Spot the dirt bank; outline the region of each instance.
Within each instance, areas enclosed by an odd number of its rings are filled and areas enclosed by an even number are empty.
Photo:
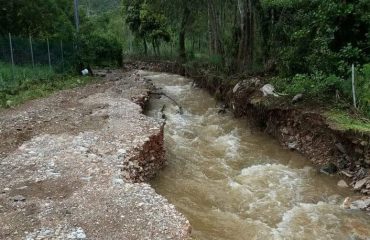
[[[120,70],[108,73],[104,72],[99,73],[103,78],[96,84],[77,89],[60,92],[48,98],[32,101],[15,109],[1,110],[0,125],[1,156],[0,165],[0,239],[161,239],[185,239],[189,236],[190,228],[189,222],[165,199],[157,194],[145,181],[153,177],[165,164],[163,142],[163,124],[143,115],[142,108],[149,98],[150,84],[135,74],[124,74]]]
[[[178,64],[169,62],[156,63],[138,62],[125,62],[126,69],[131,69],[131,68],[173,73],[184,75],[193,79],[197,86],[208,89],[212,93],[225,102],[231,111],[233,111],[236,117],[246,117],[262,130],[275,137],[285,147],[298,152],[305,156],[318,166],[318,169],[329,174],[341,174],[348,185],[358,192],[370,196],[370,133],[348,130],[343,130],[329,120],[325,115],[323,110],[312,107],[299,105],[294,106],[286,102],[276,101],[270,97],[264,97],[260,89],[264,85],[263,80],[253,78],[225,81],[219,77],[211,75],[199,69],[184,67]]]

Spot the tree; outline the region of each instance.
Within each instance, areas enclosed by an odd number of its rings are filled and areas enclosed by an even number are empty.
[[[144,1],[140,0],[135,0],[133,1],[125,1],[126,17],[126,22],[129,26],[130,30],[133,32],[136,37],[142,39],[144,48],[145,55],[147,54],[148,48],[147,44],[149,40],[152,44],[155,54],[160,55],[160,41],[170,42],[170,35],[167,29],[166,18],[163,14],[155,12],[149,4]]]
[[[16,35],[22,35],[26,36],[30,35],[38,37],[51,37],[55,36],[61,38],[67,38],[73,35],[73,26],[72,21],[73,17],[72,4],[67,0],[36,0],[32,1],[24,0],[11,1],[5,0],[0,0],[0,34],[5,35],[10,32]]]

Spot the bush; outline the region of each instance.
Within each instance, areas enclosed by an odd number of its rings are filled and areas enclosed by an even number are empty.
[[[81,38],[81,53],[80,53],[82,61],[88,64],[100,66],[102,67],[107,66],[121,66],[122,62],[122,48],[121,44],[117,40],[113,38],[109,38],[109,36],[102,36],[95,34],[85,35]]]
[[[342,89],[342,80],[334,75],[326,76],[319,72],[316,73],[311,75],[305,74],[298,74],[291,78],[274,78],[273,83],[277,88],[280,92],[281,91],[286,94],[293,96],[300,93],[304,93],[307,96],[313,97],[321,99],[329,97],[335,97],[335,89]]]

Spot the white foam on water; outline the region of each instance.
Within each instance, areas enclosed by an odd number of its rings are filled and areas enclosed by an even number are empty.
[[[233,159],[239,155],[238,151],[240,147],[240,138],[238,134],[238,130],[236,129],[235,129],[230,132],[230,133],[217,137],[212,145],[217,148],[222,148],[225,152],[225,157],[229,159]]]
[[[231,180],[229,180],[228,185],[233,189],[240,188],[242,185],[239,183],[235,181]]]
[[[334,205],[322,202],[314,204],[301,203],[285,213],[281,221],[273,231],[275,239],[312,239],[325,240],[366,239],[370,239],[370,229],[365,220],[360,217],[355,215],[349,211],[341,209],[338,205]]]
[[[268,224],[273,225],[280,220],[284,213],[294,206],[294,204],[301,200],[302,191],[304,190],[302,186],[305,184],[304,175],[308,173],[303,169],[292,169],[287,166],[279,164],[267,164],[263,165],[256,165],[242,170],[240,175],[233,180],[241,185],[238,186],[233,183],[233,189],[240,192],[240,198],[245,198],[248,200],[245,206],[245,214]]]
[[[147,77],[154,80],[160,79],[159,80],[169,77],[169,74],[163,73],[152,72],[140,70],[138,70],[138,74],[142,76]]]
[[[175,97],[183,93],[183,92],[188,90],[188,86],[182,86],[177,85],[173,86],[166,86],[162,89],[167,93],[168,93],[170,97]]]

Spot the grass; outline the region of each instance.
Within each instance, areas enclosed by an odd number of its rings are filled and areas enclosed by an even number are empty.
[[[0,62],[0,90],[2,90],[11,87],[15,87],[20,84],[25,80],[29,79],[36,80],[44,80],[51,79],[56,73],[52,70],[50,70],[48,66],[42,66],[38,65],[34,68],[31,66],[15,66],[13,70],[11,66],[12,65]]]
[[[70,76],[72,75],[58,74],[48,69],[50,68],[43,66],[38,66],[34,68],[26,66],[22,67],[18,66],[14,68],[14,77],[13,77],[11,68],[8,64],[0,63],[0,108],[7,108],[16,106],[30,100],[48,96],[56,91],[72,88],[85,85],[94,79],[90,77]]]
[[[351,130],[357,132],[359,132],[370,133],[370,120],[364,117],[354,116],[351,115],[343,111],[339,110],[335,109],[337,110],[332,110],[325,113],[325,115],[327,118],[329,124],[340,130]]]

